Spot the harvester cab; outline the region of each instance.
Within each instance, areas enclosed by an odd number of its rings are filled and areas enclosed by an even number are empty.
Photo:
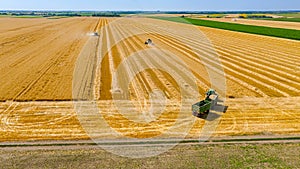
[[[199,102],[192,105],[192,111],[194,116],[201,118],[206,118],[210,110],[217,104],[218,100],[218,95],[214,89],[209,89],[206,93],[206,95],[205,99]]]
[[[213,102],[212,106],[213,104],[213,106],[217,104],[218,96],[218,95],[214,89],[210,89],[206,92],[206,96],[205,100],[208,100]]]

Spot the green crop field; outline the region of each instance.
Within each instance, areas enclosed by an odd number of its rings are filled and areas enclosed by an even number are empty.
[[[279,28],[274,28],[261,26],[247,25],[231,23],[222,22],[205,20],[197,19],[186,18],[174,17],[153,17],[153,18],[166,20],[171,21],[184,23],[191,24],[199,26],[203,26],[208,27],[221,29],[235,31],[254,34],[270,36],[284,38],[298,40],[300,40],[300,31],[298,30],[287,29]]]
[[[27,15],[22,15],[18,16],[10,16],[13,18],[42,18],[43,16]]]
[[[300,18],[300,12],[296,12],[294,13],[284,13],[278,14],[276,15],[287,17]]]
[[[294,22],[300,22],[300,18],[264,18],[263,20],[279,21]]]

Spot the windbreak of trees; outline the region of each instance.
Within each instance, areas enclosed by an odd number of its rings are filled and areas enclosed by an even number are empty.
[[[106,17],[120,17],[120,15],[116,13],[95,13],[91,15],[94,17],[103,17],[101,16]]]
[[[242,14],[238,16],[240,17],[238,18],[250,18],[255,19],[258,18],[256,19],[265,18],[274,18],[271,16],[264,15],[254,14]]]
[[[0,11],[0,15],[20,16],[30,16],[49,17],[80,17],[84,16],[95,17],[120,17],[120,15],[118,13],[114,12],[99,12],[81,11],[77,12],[73,11],[61,11],[63,12],[57,11]]]
[[[120,17],[121,15],[136,14],[180,14],[183,16],[186,14],[209,14],[209,16],[217,15],[220,16],[227,14],[243,14],[247,15],[247,18],[268,18],[268,16],[264,15],[265,13],[272,14],[283,13],[300,12],[299,10],[291,11],[158,11],[105,11],[20,11],[4,10],[0,10],[0,15],[23,16],[28,16],[49,17],[79,17],[83,16],[96,17]]]

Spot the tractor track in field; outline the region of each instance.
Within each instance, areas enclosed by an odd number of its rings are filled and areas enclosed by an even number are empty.
[[[72,20],[72,18],[67,18],[55,20],[47,19],[45,18],[33,20],[34,19],[18,18],[1,18],[0,21],[4,23],[4,22],[8,23],[6,24],[1,25],[0,31],[0,35],[1,37],[2,33],[9,33],[11,32],[22,33],[25,31],[24,30],[28,32],[26,33],[32,32],[32,30],[33,28],[38,29],[43,29],[50,30],[57,29],[53,26],[57,26],[66,23],[67,20]],[[87,20],[87,18],[83,18],[82,21]],[[17,20],[18,22],[19,20],[18,24],[15,24]],[[16,35],[18,34],[13,34]]]
[[[190,57],[186,57],[186,59],[184,60],[186,64],[190,66],[193,72],[193,74],[197,77],[197,81],[200,85],[203,92],[205,88],[209,88],[209,83],[205,78],[203,74],[205,71],[202,67],[202,69],[198,68],[199,69],[194,69],[192,68],[197,66],[202,63],[201,62],[197,62],[194,60],[188,58]],[[181,44],[176,44],[171,40],[164,37],[163,36],[153,35],[157,40],[159,40],[164,43],[173,48],[174,48],[174,51],[182,52],[177,56],[181,56],[181,58],[185,58],[184,57],[183,55],[190,56],[192,59],[193,57],[193,52],[192,54],[189,50],[185,50],[184,46],[179,45]],[[188,59],[190,60],[187,60]]]
[[[232,32],[219,32],[218,30],[214,30],[201,27],[200,29],[206,32],[208,36],[212,39],[217,46],[221,45],[221,46],[235,49],[234,51],[238,50],[240,52],[257,54],[258,57],[266,60],[267,61],[281,63],[280,61],[285,61],[285,59],[297,61],[297,55],[293,54],[299,54],[299,47],[295,45],[298,44],[298,41],[280,40],[268,37],[269,38],[261,37],[257,37],[253,36],[243,33],[239,33],[235,32],[239,37],[229,36]],[[225,38],[221,41],[217,41],[216,37]],[[291,46],[292,48],[288,50],[286,46]],[[263,57],[268,55],[270,58]],[[215,37],[213,35],[219,35]],[[240,38],[244,36],[246,38]],[[286,65],[288,67],[292,65]],[[276,45],[276,48],[273,46]]]
[[[159,34],[155,35],[156,34],[152,35],[154,38],[159,40],[165,44],[169,44],[167,45],[172,47],[173,43],[175,46],[175,43],[168,39],[159,39],[163,37],[162,36],[158,36],[158,35]],[[174,45],[174,51],[179,50],[181,50],[179,51],[183,53],[180,53],[181,55],[185,53],[184,51],[177,48],[179,44],[177,42],[176,46],[177,44],[176,48]],[[168,67],[167,65],[177,64],[176,63],[177,61],[176,60],[172,61],[167,61],[167,60],[165,61],[170,62],[165,66]],[[141,30],[145,32],[146,35],[147,30],[141,29]],[[176,66],[173,67],[176,68]],[[139,27],[138,29],[140,29]],[[151,34],[149,35],[151,36]],[[158,59],[160,59],[159,57]]]
[[[140,95],[142,94],[151,92],[149,91],[150,89],[149,84],[145,78],[143,74],[137,74],[137,80],[133,81],[131,85],[132,92],[130,93],[134,93],[131,95],[135,95],[138,98],[145,98],[145,96]],[[115,64],[116,69],[120,64],[122,60],[123,62],[130,54],[131,51],[139,51],[139,47],[135,48],[134,47],[132,44],[133,43],[127,42],[130,40],[125,40],[125,42],[123,43],[128,51],[126,52],[123,49],[118,47],[122,45],[117,45],[117,49],[117,50],[121,52],[118,53],[128,53],[129,54],[128,56],[124,55],[121,55],[120,61],[119,61]],[[135,76],[133,71],[134,67],[129,68],[128,66],[124,65],[125,66],[126,66],[127,73],[123,74],[124,77],[128,78],[131,76]],[[124,36],[124,32],[121,32],[121,29],[116,27],[115,30],[117,33],[118,31],[118,35]],[[136,67],[137,64],[134,64],[132,65]],[[119,78],[117,77],[116,77],[117,79]],[[116,85],[118,85],[117,83]],[[141,91],[143,92],[140,92]]]
[[[273,82],[268,84],[273,84],[271,85],[276,84],[283,85],[285,88],[282,90],[288,89],[293,90],[293,91],[296,95],[300,93],[299,92],[296,88],[290,87],[284,84],[280,83],[280,81],[275,81],[271,79],[268,77],[269,78],[264,78],[262,79],[270,80]],[[271,87],[274,89],[272,90],[279,91],[279,93],[280,93],[286,96],[290,96],[288,94],[281,92],[276,88]],[[263,76],[260,74],[256,74],[254,75]],[[236,74],[236,72],[232,73],[235,74]],[[225,69],[226,71],[226,66]],[[276,82],[278,83],[273,83]],[[241,66],[240,68],[242,68]],[[250,73],[252,73],[251,71]],[[269,85],[268,87],[270,87]],[[288,64],[287,65],[288,67]]]
[[[201,63],[199,60],[199,58],[194,58],[193,56],[189,58],[195,62],[199,62],[197,63],[204,64],[206,66],[211,66],[216,64],[214,63],[208,59],[204,57],[200,57],[202,58],[200,59],[205,61],[205,63]],[[197,50],[201,53],[203,53],[207,56],[209,56],[209,53],[205,52],[207,51],[206,46],[204,46],[201,44],[194,44],[196,45],[200,45],[200,47],[203,47],[199,50]],[[194,42],[189,39],[188,39],[185,37],[181,37],[177,35],[173,34],[169,34],[167,31],[166,34],[168,34],[173,37],[177,37],[179,39],[183,39],[189,42],[194,43]],[[242,84],[246,87],[252,89],[256,88],[254,87],[249,87],[249,84],[243,83],[245,82],[240,82],[240,84]],[[227,77],[231,78],[232,79],[236,79],[234,80],[238,81],[240,80],[236,78],[233,76],[229,76],[227,73]],[[184,49],[193,53],[195,51],[191,51],[190,49]],[[220,71],[216,69],[215,69],[216,72]],[[260,94],[264,95],[261,91]],[[259,91],[255,90],[253,91],[257,92]],[[194,68],[192,67],[191,67],[192,69]],[[185,55],[188,56],[190,55]]]
[[[243,47],[239,47],[235,45],[233,46],[232,46],[229,44],[223,45],[225,49],[218,49],[233,53],[235,53],[235,55],[240,54],[238,55],[244,54],[242,55],[258,56],[257,61],[264,63],[264,62],[274,66],[278,67],[279,70],[285,70],[283,69],[289,70],[287,71],[293,70],[294,67],[293,66],[296,60],[294,60],[288,61],[291,59],[274,58],[273,55],[281,55],[278,53],[272,55],[271,52],[267,54],[268,53],[260,52],[256,52],[255,50],[259,51],[260,50],[264,50],[263,48],[250,50],[243,50]],[[282,66],[282,62],[284,62],[289,63],[284,67]],[[293,53],[293,55],[296,54],[298,53]],[[227,50],[231,49],[231,51],[229,51]],[[227,49],[225,48],[226,46],[227,48]],[[249,48],[251,48],[250,46]],[[290,55],[292,55],[291,53]]]
[[[286,96],[290,96],[288,94],[281,91],[276,88],[274,88],[269,85],[267,85],[267,87],[269,87],[273,88],[273,90],[277,91],[282,94]],[[294,90],[295,88],[290,88],[290,87],[285,85],[285,87],[288,87],[286,88],[296,91],[296,95],[300,92],[297,92],[297,88],[296,90]],[[266,79],[270,80],[273,82],[271,83],[269,84],[274,84],[274,81],[272,81],[273,80],[268,78]],[[281,84],[280,81],[275,81],[280,84]],[[260,76],[262,75],[260,74],[255,74]],[[236,72],[232,73],[235,74],[236,74]],[[266,86],[266,85],[267,84],[263,85],[264,86]],[[251,79],[252,81],[254,80],[252,79]],[[250,73],[252,73],[251,71]],[[258,80],[257,82],[259,82]],[[283,83],[282,85],[284,85]],[[225,69],[226,71],[226,68]]]
[[[136,39],[130,40],[131,38],[127,40],[126,41],[130,42],[130,46],[133,50],[131,51],[134,52],[142,50],[145,50],[145,44],[141,45],[142,41],[142,39]],[[150,63],[158,63],[154,60],[149,62],[147,60],[152,57],[149,55],[144,57],[145,59],[146,64],[145,67],[154,66]],[[168,63],[163,66],[167,68],[170,67],[167,65],[171,65],[172,61],[166,60],[161,60],[165,57],[161,57],[163,58],[158,58],[155,60],[160,60],[162,61],[158,61],[162,64],[164,63]],[[124,30],[124,28],[123,27],[123,32],[126,31],[126,32],[131,30],[132,32],[132,29]],[[145,79],[146,79],[142,73],[141,78],[142,76],[141,80]],[[167,77],[164,75],[162,76],[165,78],[160,78],[161,81]],[[148,86],[148,84],[144,82],[141,83],[145,85],[143,86]],[[127,36],[123,34],[120,36],[122,36],[126,37]],[[140,64],[136,63],[132,65],[138,65]],[[147,90],[147,87],[144,87],[144,90]],[[177,62],[173,62],[174,65]],[[170,83],[167,81],[166,81],[166,83]],[[130,72],[130,70],[126,71],[129,72]],[[171,59],[170,57],[167,58]],[[141,60],[142,62],[144,61],[142,60]],[[176,66],[173,67],[176,68]],[[138,41],[139,43],[136,42]],[[149,88],[148,91],[149,93]],[[143,80],[145,81],[147,80]],[[132,42],[134,43],[131,43]],[[125,44],[128,47],[127,45]],[[166,89],[166,86],[165,87]]]
[[[23,32],[22,30],[18,30],[16,33],[12,33],[11,35],[8,33],[7,32],[3,35],[0,34],[1,37],[2,35],[6,46],[12,43],[12,48],[15,47],[16,47],[14,43],[15,43],[17,38],[21,38],[23,40],[20,42],[18,42],[18,47],[22,47],[28,45],[28,42],[32,43],[37,40],[43,41],[47,40],[48,37],[44,37],[44,39],[40,39],[43,37],[41,35],[47,36],[44,32],[52,33],[53,31],[74,25],[77,22],[75,21],[70,22],[56,23],[50,23],[46,25],[42,25],[41,27],[35,28],[34,27],[27,31],[28,32]],[[10,38],[14,38],[13,40],[9,40],[9,42],[5,42]],[[53,27],[53,30],[49,29],[48,31],[49,27]],[[59,37],[60,36],[56,36],[56,38],[51,37],[53,38],[51,39],[55,39]],[[10,50],[12,49],[10,49],[6,47],[6,49]],[[62,35],[62,31],[61,33],[60,37]],[[34,31],[32,30],[33,28],[34,30]],[[4,45],[2,44],[0,44],[0,45]],[[59,27],[61,28],[56,28]]]
[[[230,57],[226,58],[230,63],[234,63],[235,65],[239,65],[239,68],[246,71],[250,69],[251,70],[255,70],[257,76],[262,76],[259,78],[270,80],[272,85],[278,81],[285,82],[276,85],[280,85],[285,88],[284,90],[288,89],[297,93],[299,93],[300,91],[296,88],[299,88],[300,87],[300,83],[298,83],[295,81],[293,81],[279,75],[266,71],[267,68],[261,68],[252,66],[248,63],[239,62],[234,59],[231,59]],[[223,60],[223,62],[225,58],[223,56]],[[249,73],[254,73],[254,71],[253,71]],[[266,78],[268,77],[269,79]],[[222,55],[224,56],[226,55]],[[254,62],[253,64],[255,64]],[[256,65],[258,65],[257,63]]]
[[[29,29],[28,32],[32,32],[31,31],[30,29],[35,28],[46,28],[48,26],[52,25],[52,23],[49,23],[49,20],[45,20],[45,22],[42,22],[38,21],[38,23],[35,23],[31,25],[28,25],[28,23],[25,23],[25,24],[25,26],[22,26],[24,23],[19,24],[14,24],[15,28],[12,28],[11,24],[8,28],[4,27],[1,27],[0,32],[0,36],[3,33],[11,32],[15,32],[20,31],[25,29]],[[30,21],[32,21],[31,19]]]
[[[247,66],[247,70],[242,63],[234,64],[229,60],[223,59],[223,63],[225,66],[225,70],[230,73],[226,76],[232,75],[233,77],[228,77],[235,80],[239,79],[243,79],[245,81],[242,83],[246,87],[252,84],[252,87],[247,87],[256,92],[260,93],[260,95],[265,95],[261,93],[267,93],[266,95],[271,96],[297,96],[299,92],[298,88],[298,83],[294,80],[298,79],[288,80],[295,77],[294,75],[290,75],[287,73],[285,73],[285,77],[287,75],[291,77],[288,79],[279,75],[270,76],[270,73],[264,73],[264,69],[269,68],[265,65],[258,71],[254,71],[258,69],[255,67],[251,67]],[[184,46],[179,47],[180,44],[175,44],[169,40],[161,39],[161,41],[169,44],[174,50],[178,50],[184,53],[192,59],[193,56],[185,52],[186,51],[193,53],[193,51],[189,49]],[[143,27],[144,32],[150,31],[151,32],[157,32],[158,35],[161,30],[155,30],[149,26],[143,26],[139,25],[138,29],[142,29],[139,27]],[[225,56],[222,49],[218,49],[222,56]],[[200,58],[206,60],[207,63],[214,64],[205,58]],[[240,54],[244,54],[240,50],[239,55],[233,55],[239,57]],[[159,39],[164,37],[153,36]],[[170,34],[170,36],[176,36],[175,34]],[[111,61],[115,64],[119,64],[113,61]],[[182,39],[183,37],[176,37],[178,38]],[[257,62],[249,62],[253,64]],[[278,62],[283,60],[278,59]],[[250,72],[250,69],[255,70]],[[259,89],[264,89],[260,92]],[[268,62],[269,65],[273,63]],[[275,68],[270,67],[271,70]],[[202,51],[205,51],[204,47]],[[240,71],[234,71],[238,69]],[[251,78],[255,76],[257,78]],[[253,87],[255,86],[261,86],[259,87]],[[290,60],[285,60],[288,62]],[[236,51],[234,50],[229,52]],[[274,87],[274,83],[276,86]],[[126,30],[129,31],[131,30]],[[200,44],[195,44],[198,45]]]
[[[45,65],[45,67],[41,69],[43,71],[40,71],[39,75],[30,83],[19,93],[12,99],[14,100],[18,100],[19,98],[20,97],[31,89],[43,76],[45,76],[46,73],[52,71],[50,70],[54,68],[59,66],[57,65],[60,64],[58,61],[60,59],[60,55],[57,56],[57,57],[52,60],[54,61],[48,64],[50,65]],[[49,42],[55,42],[55,38],[56,39],[64,34],[66,32],[63,32],[55,37],[51,37],[54,38]],[[28,61],[33,60],[33,58],[29,57],[27,59],[22,62],[30,62]],[[17,60],[18,64],[19,64],[23,63],[18,61]],[[73,23],[69,23],[69,25],[73,25]],[[17,66],[16,64],[15,66]]]
[[[292,52],[287,51],[286,53],[282,52],[279,51],[284,49],[272,49],[272,46],[269,46],[262,44],[257,45],[263,47],[256,47],[252,45],[247,45],[248,42],[242,42],[238,43],[232,42],[232,41],[237,41],[237,39],[231,39],[233,40],[231,41],[230,41],[218,42],[218,44],[220,44],[225,47],[225,46],[230,48],[234,49],[234,51],[240,52],[244,54],[249,53],[247,54],[251,53],[259,56],[263,60],[271,62],[275,64],[281,63],[283,61],[287,61],[287,63],[294,63],[290,61],[295,61],[298,59],[293,55],[291,54],[300,53],[295,51],[296,52],[290,51]],[[271,58],[266,58],[263,56],[267,56]],[[290,65],[285,65],[288,67],[290,67]],[[241,43],[246,43],[242,45],[241,44]],[[250,43],[254,43],[252,42],[250,42]]]
[[[299,78],[292,74],[286,72],[290,71],[293,71],[293,69],[288,69],[284,71],[282,70],[278,70],[280,69],[279,66],[266,61],[252,58],[246,56],[248,55],[244,54],[243,57],[242,57],[237,54],[242,54],[244,53],[236,52],[224,49],[219,49],[218,47],[217,51],[222,55],[222,59],[225,59],[237,62],[241,62],[241,64],[245,64],[252,67],[256,67],[256,69],[264,70],[268,70],[264,72],[269,74],[268,75],[276,76],[278,77],[285,78],[285,81],[287,81],[290,83],[298,84],[298,83],[294,81],[299,81]],[[269,67],[264,66],[268,63]],[[286,77],[280,77],[282,76],[288,76]],[[274,65],[273,66],[273,67],[270,66]]]
[[[90,37],[90,38],[83,48],[77,60],[74,74],[73,85],[73,100],[91,100],[95,99],[96,95],[95,96],[97,88],[96,90],[97,79],[96,81],[97,76],[97,72],[98,60],[102,59],[98,57],[100,57],[101,46],[103,43],[103,32],[100,32],[101,28],[107,24],[107,20],[98,19],[97,23],[93,29],[94,32],[98,32],[99,35],[95,37]]]

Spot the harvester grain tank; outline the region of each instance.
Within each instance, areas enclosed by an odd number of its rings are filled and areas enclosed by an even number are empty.
[[[210,110],[217,104],[218,100],[218,95],[214,89],[210,89],[206,92],[206,96],[205,99],[192,105],[192,111],[194,116],[201,118],[206,118]]]

